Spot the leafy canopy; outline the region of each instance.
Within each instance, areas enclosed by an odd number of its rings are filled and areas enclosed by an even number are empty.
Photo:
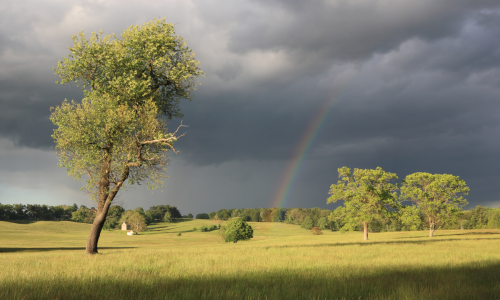
[[[340,179],[337,184],[332,184],[329,191],[330,196],[327,200],[327,203],[334,203],[343,199],[345,208],[338,210],[339,215],[331,216],[331,219],[341,218],[344,224],[341,229],[342,233],[348,230],[355,230],[356,226],[364,223],[368,224],[376,220],[386,217],[391,217],[394,213],[394,209],[398,209],[397,194],[397,186],[391,183],[392,180],[397,179],[397,174],[386,172],[379,167],[375,170],[371,169],[359,169],[355,168],[353,172],[347,167],[343,167],[338,169]]]
[[[452,221],[458,217],[463,207],[468,203],[463,196],[468,195],[469,189],[464,181],[457,176],[446,174],[433,174],[421,172],[417,172],[406,177],[401,187],[401,199],[404,201],[410,201],[417,205],[419,211],[424,214],[429,224],[431,231],[439,228],[446,222]]]
[[[182,116],[178,105],[180,98],[191,99],[190,91],[196,90],[195,78],[204,74],[199,67],[199,62],[195,60],[194,52],[186,46],[184,39],[175,33],[174,26],[163,19],[153,20],[140,26],[130,26],[122,35],[120,40],[115,34],[103,36],[102,30],[98,35],[95,31],[87,41],[83,31],[73,37],[73,46],[69,48],[70,54],[62,60],[54,70],[61,79],[58,83],[63,84],[72,82],[83,89],[86,97],[91,93],[96,92],[100,95],[107,95],[122,104],[127,104],[133,106],[142,105],[151,98],[161,113],[169,118]]]
[[[50,118],[57,127],[52,136],[56,143],[56,150],[59,156],[59,166],[67,169],[69,175],[78,180],[86,179],[87,185],[83,188],[95,198],[103,178],[103,172],[117,191],[127,178],[130,185],[149,179],[151,189],[162,185],[168,161],[166,152],[172,148],[177,138],[165,128],[165,122],[157,117],[157,109],[152,100],[145,100],[142,106],[135,108],[121,104],[110,97],[106,95],[99,96],[94,93],[90,93],[88,98],[83,99],[81,104],[73,102],[64,101],[60,107],[52,108],[53,112]]]
[[[234,219],[230,220],[226,223],[225,228],[225,242],[232,242],[236,243],[241,240],[248,240],[253,237],[253,228],[244,221],[239,218]]]

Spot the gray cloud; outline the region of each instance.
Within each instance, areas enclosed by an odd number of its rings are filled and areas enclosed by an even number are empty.
[[[175,23],[179,34],[187,38],[206,73],[194,101],[181,103],[187,135],[179,141],[180,154],[174,157],[165,193],[156,193],[142,202],[144,207],[168,201],[188,212],[206,212],[224,207],[252,207],[269,205],[293,153],[309,127],[327,103],[331,103],[325,122],[304,161],[286,205],[293,206],[326,206],[328,186],[336,180],[338,167],[374,168],[380,166],[403,177],[414,172],[450,173],[461,176],[471,187],[470,204],[498,205],[498,159],[500,124],[499,84],[500,62],[500,5],[495,1],[308,1],[236,1],[229,3],[212,0],[197,1],[193,0],[146,5],[114,1],[35,4],[11,4],[0,15],[0,136],[0,144],[15,143],[20,152],[2,150],[1,160],[13,162],[1,166],[0,196],[3,189],[22,190],[21,177],[42,176],[60,178],[55,162],[33,166],[37,160],[46,160],[52,143],[49,107],[59,105],[64,98],[80,100],[83,93],[74,87],[56,85],[52,69],[67,52],[71,35],[83,30],[87,33],[103,28],[106,33],[119,33],[130,24],[139,24],[159,14]],[[76,187],[73,183],[53,184],[47,179],[42,182],[50,189],[64,190],[59,197],[80,198],[61,186]],[[135,208],[135,198],[147,192],[140,188],[123,193],[120,197],[130,206]],[[176,127],[180,120],[173,120],[169,126]]]

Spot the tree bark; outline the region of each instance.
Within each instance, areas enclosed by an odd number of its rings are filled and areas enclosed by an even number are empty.
[[[429,237],[433,237],[433,234],[435,230],[435,224],[433,220],[431,219],[429,223],[430,226]]]
[[[364,222],[363,225],[364,223],[364,240],[368,240],[368,223]]]
[[[106,201],[105,205],[99,208],[96,213],[96,217],[93,222],[91,230],[86,246],[86,254],[97,254],[98,252],[97,248],[99,237],[105,222],[106,218],[111,202],[112,201]]]
[[[109,191],[110,184],[109,177],[109,169],[101,170],[101,178],[99,190],[99,198],[98,209],[96,213],[96,217],[92,226],[90,234],[87,242],[86,249],[86,254],[94,254],[98,253],[97,246],[101,231],[106,220],[106,217],[112,202],[117,193],[123,184],[127,179],[129,175],[130,170],[129,166],[125,166],[120,179],[115,185],[111,191]],[[103,162],[103,169],[111,165],[111,160]]]

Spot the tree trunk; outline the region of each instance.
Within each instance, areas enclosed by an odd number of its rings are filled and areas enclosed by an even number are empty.
[[[93,222],[91,230],[86,246],[86,254],[97,254],[98,252],[97,248],[99,237],[105,222],[106,218],[111,202],[112,201],[107,201],[103,207],[99,209],[96,213],[96,217]]]
[[[435,223],[433,218],[431,218],[433,219],[429,218],[429,224],[430,228],[429,237],[433,237],[433,234],[435,230]]]
[[[368,240],[368,223],[364,222],[363,225],[364,223],[364,240]]]
[[[98,208],[96,213],[96,217],[93,223],[86,247],[86,254],[94,254],[98,253],[97,246],[100,235],[106,219],[109,208],[115,196],[129,175],[129,168],[127,165],[123,171],[120,180],[115,185],[111,191],[109,191],[110,186],[109,175],[109,167],[112,163],[110,157],[109,160],[105,160],[101,169],[101,179],[99,183],[99,197]]]

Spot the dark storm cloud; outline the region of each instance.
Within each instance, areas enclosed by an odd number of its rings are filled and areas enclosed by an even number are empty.
[[[244,53],[255,50],[275,50],[283,49],[290,52],[304,51],[335,59],[364,59],[375,53],[386,52],[407,40],[415,37],[427,40],[434,40],[452,36],[459,32],[462,25],[472,14],[487,9],[498,7],[498,2],[493,0],[473,1],[464,0],[460,1],[389,1],[385,0],[373,1],[324,1],[318,0],[305,2],[290,1],[254,1],[261,5],[254,9],[247,21],[238,24],[230,30],[229,49],[238,53]],[[283,7],[291,9],[283,11]]]
[[[328,186],[337,180],[336,169],[343,166],[366,168],[381,167],[402,177],[414,172],[450,173],[461,176],[472,188],[470,203],[492,203],[498,200],[499,189],[491,186],[498,181],[500,115],[500,3],[491,0],[419,1],[362,0],[354,1],[244,1],[224,2],[203,0],[156,3],[146,6],[130,2],[127,6],[117,2],[33,3],[3,5],[0,13],[0,137],[31,148],[48,149],[53,145],[49,107],[59,105],[65,98],[79,101],[83,95],[76,87],[56,85],[52,69],[67,52],[71,35],[83,30],[87,33],[103,28],[106,33],[120,33],[130,24],[140,24],[159,14],[176,24],[177,32],[187,38],[206,73],[193,101],[182,103],[186,136],[178,142],[179,155],[174,156],[173,178],[167,183],[169,203],[181,205],[186,197],[199,202],[202,197],[205,212],[224,207],[248,207],[268,205],[291,156],[308,127],[327,102],[333,102],[328,118],[305,160],[288,203],[289,206],[325,206]],[[151,205],[160,203],[161,194],[153,197]],[[172,120],[170,127],[176,127],[180,120]],[[15,169],[15,164],[8,167],[9,172]],[[141,190],[130,195],[145,193]]]

